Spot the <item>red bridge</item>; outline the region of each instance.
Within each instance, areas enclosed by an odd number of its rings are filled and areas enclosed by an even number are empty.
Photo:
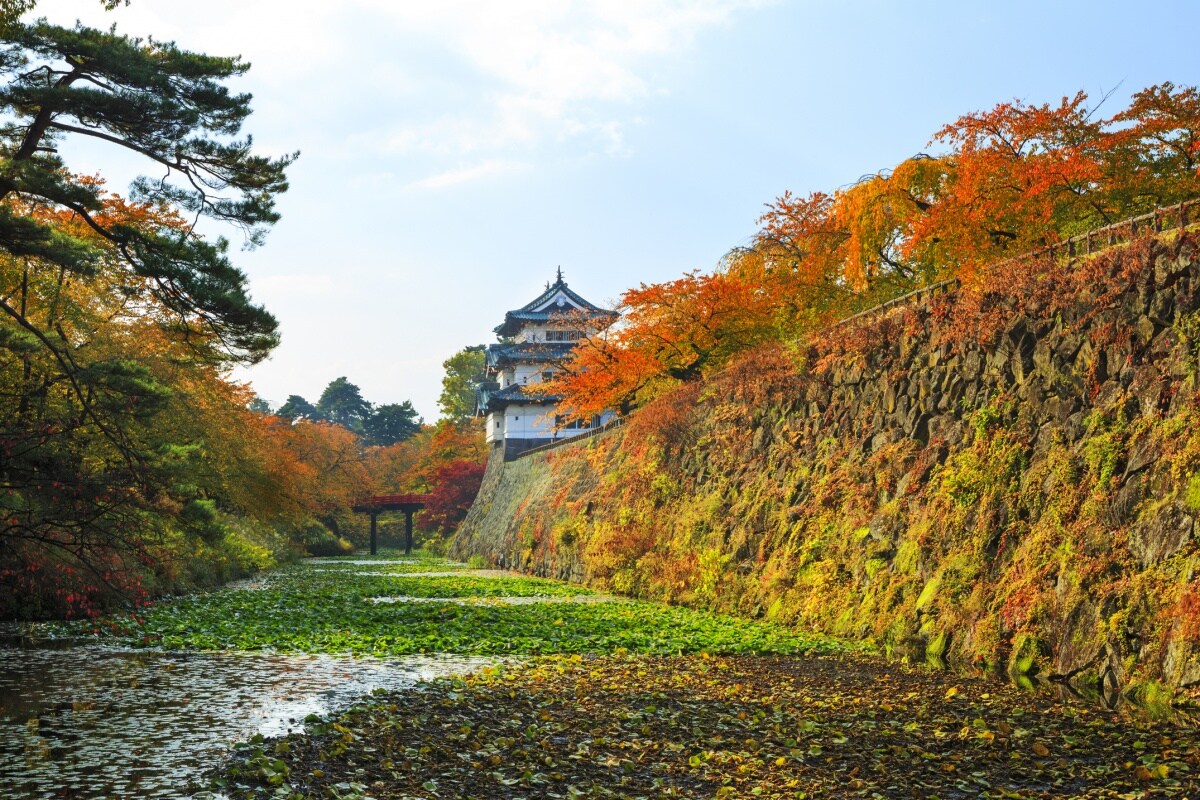
[[[370,554],[375,555],[377,551],[377,518],[380,513],[396,511],[405,512],[405,555],[410,554],[413,546],[413,515],[425,507],[430,495],[424,494],[373,495],[362,499],[351,508],[354,512],[370,514]]]

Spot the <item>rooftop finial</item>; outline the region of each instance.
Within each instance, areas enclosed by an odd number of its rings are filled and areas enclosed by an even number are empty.
[[[563,283],[563,277],[561,267],[560,265],[557,269],[557,281],[559,284]]]

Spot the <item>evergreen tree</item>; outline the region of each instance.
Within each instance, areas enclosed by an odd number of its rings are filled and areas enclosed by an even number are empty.
[[[343,376],[330,382],[318,400],[316,408],[322,418],[360,434],[363,432],[365,423],[371,413],[371,406],[362,396],[359,387]]]
[[[269,402],[260,396],[255,395],[248,405],[248,409],[258,414],[269,415],[273,414],[274,412]]]
[[[170,323],[214,360],[253,363],[265,357],[278,341],[276,319],[247,296],[245,275],[228,261],[226,240],[209,241],[172,222],[183,217],[206,216],[241,228],[251,245],[261,242],[266,229],[278,219],[274,198],[286,189],[285,169],[295,155],[274,159],[254,154],[250,137],[236,138],[250,111],[250,95],[232,93],[222,82],[243,74],[249,65],[239,59],[208,56],[182,50],[170,43],[137,39],[81,26],[66,28],[40,21],[5,25],[0,53],[0,107],[0,249],[18,258],[36,258],[73,275],[92,276],[100,258],[99,247],[87,237],[72,234],[48,215],[34,216],[32,210],[58,212],[80,220],[118,255],[127,272],[111,278],[145,287],[174,318]],[[58,144],[74,138],[107,143],[151,161],[162,174],[135,180],[131,199],[173,213],[133,226],[104,213],[106,197],[102,182],[72,173],[58,154]],[[1,303],[0,312],[16,317],[18,310]]]
[[[387,446],[409,439],[421,430],[422,422],[411,402],[407,400],[398,404],[385,404],[377,407],[365,421],[365,442],[370,445]]]
[[[286,188],[285,169],[295,156],[274,159],[256,155],[240,128],[250,112],[250,96],[231,93],[223,83],[246,72],[245,62],[187,52],[170,43],[133,39],[108,31],[15,20],[31,3],[18,0],[0,6],[0,443],[0,565],[0,598],[38,596],[38,589],[21,583],[17,575],[86,575],[114,590],[127,591],[119,576],[158,562],[164,542],[176,533],[213,538],[210,514],[222,482],[206,483],[215,457],[202,424],[205,405],[196,399],[226,366],[261,360],[277,342],[277,321],[248,297],[245,275],[229,262],[225,240],[208,241],[194,232],[197,216],[235,225],[256,245],[276,218],[275,197]],[[72,167],[59,154],[74,139],[112,147],[148,161],[156,177],[136,180],[127,199],[107,192],[94,163]]]
[[[0,0],[0,27],[14,24],[19,20],[20,16],[36,7],[38,0]],[[122,0],[100,0],[102,6],[111,11],[122,4]],[[123,5],[128,5],[130,0],[123,0]]]
[[[16,23],[21,15],[35,6],[35,0],[0,0],[0,26],[7,26]]]
[[[276,411],[277,415],[291,420],[304,419],[316,421],[323,418],[315,406],[300,395],[290,395],[282,406]]]

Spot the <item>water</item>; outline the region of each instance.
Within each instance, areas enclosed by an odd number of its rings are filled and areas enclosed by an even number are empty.
[[[502,605],[561,604],[591,604],[629,602],[616,596],[596,594],[580,595],[544,596],[508,596],[440,597],[387,596],[368,598],[367,602],[375,604],[408,603],[448,603],[460,605]]]
[[[227,756],[233,743],[258,734],[269,736],[300,729],[308,714],[325,715],[347,707],[375,689],[400,689],[436,676],[469,671],[495,660],[454,656],[418,656],[387,660],[328,656],[137,651],[93,645],[51,649],[0,648],[0,797],[86,800],[112,798],[187,798],[190,783]]]

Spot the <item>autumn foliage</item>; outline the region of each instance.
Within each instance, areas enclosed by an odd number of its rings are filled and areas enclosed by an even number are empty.
[[[1200,195],[1200,91],[1165,83],[1135,93],[1128,107],[1108,117],[1083,91],[1056,104],[1029,105],[1016,100],[963,116],[937,131],[931,142],[939,152],[916,156],[844,189],[799,196],[785,194],[767,206],[751,246],[731,252],[712,274],[691,273],[678,280],[635,287],[622,296],[622,323],[582,344],[556,386],[570,412],[583,419],[606,408],[626,411],[727,365],[735,355],[771,341],[793,342],[839,318],[947,277],[975,280],[987,265],[1134,215]]]
[[[441,465],[435,470],[432,490],[424,514],[426,528],[443,533],[451,532],[464,519],[478,492],[484,475],[485,465],[476,461],[456,460]]]
[[[153,282],[132,271],[107,240],[93,232],[76,213],[11,200],[8,207],[49,224],[92,250],[92,271],[77,274],[39,258],[0,256],[0,617],[75,616],[94,614],[111,603],[140,604],[161,592],[214,583],[303,554],[308,549],[339,549],[365,540],[365,522],[350,509],[361,496],[384,491],[437,489],[453,495],[453,487],[439,484],[442,465],[482,459],[482,435],[470,427],[447,425],[429,428],[393,447],[371,447],[360,433],[325,421],[293,420],[252,410],[255,393],[230,378],[219,338],[195,319],[183,318],[158,300]],[[187,228],[168,208],[107,194],[93,218],[105,225]]]

